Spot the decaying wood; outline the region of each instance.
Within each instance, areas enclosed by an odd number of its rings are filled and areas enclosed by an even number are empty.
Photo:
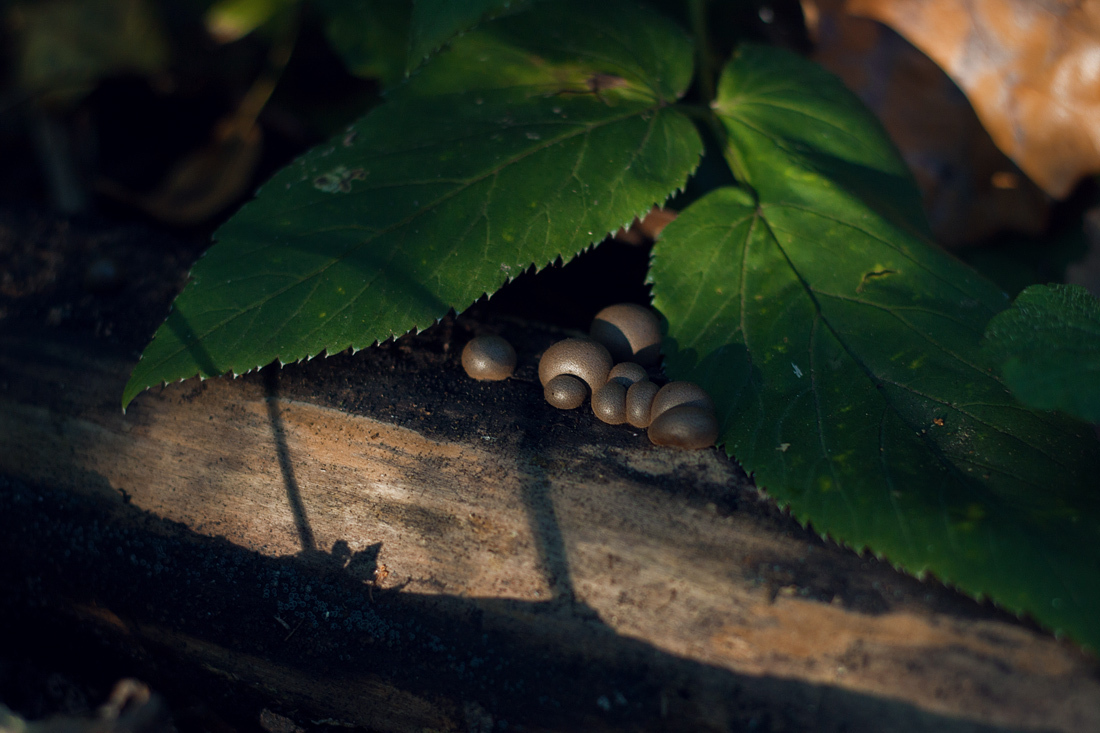
[[[497,323],[522,351],[517,378],[501,383],[475,383],[461,375],[453,323],[410,341],[231,380],[190,381],[142,394],[124,416],[117,406],[131,359],[96,342],[31,333],[0,336],[0,541],[7,547],[0,582],[82,622],[237,685],[261,690],[303,715],[382,730],[721,730],[1030,730],[1100,730],[1100,678],[1095,659],[1023,622],[822,540],[763,500],[737,467],[715,451],[679,452],[651,447],[641,431],[598,424],[586,409],[561,413],[542,403],[531,356],[550,342],[551,334]]]

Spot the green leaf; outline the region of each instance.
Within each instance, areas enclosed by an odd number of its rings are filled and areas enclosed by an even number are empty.
[[[1100,423],[1100,301],[1083,287],[1072,285],[1036,285],[1023,290],[1009,309],[996,315],[987,326],[984,347],[989,362],[998,365],[1005,381],[1019,400],[1030,407],[1047,410],[1057,409],[1094,423]]]
[[[539,96],[559,98],[594,97],[606,104],[630,100],[652,105],[654,101],[673,102],[681,96],[691,80],[692,66],[685,53],[692,53],[687,37],[662,15],[620,2],[583,6],[577,2],[554,2],[537,5],[536,9],[496,22],[455,42],[440,62],[428,64],[410,77],[407,84],[387,92],[388,99],[449,95],[457,92],[520,89],[527,98]]]
[[[821,208],[843,207],[848,197],[856,197],[917,236],[931,238],[918,187],[877,118],[832,74],[792,53],[770,47],[744,44],[721,78],[717,98],[713,104],[728,137],[727,158],[739,179],[750,185],[764,199],[800,203]]]
[[[191,280],[133,372],[122,397],[124,405],[143,389],[165,381],[248,371],[278,359],[285,362],[356,348],[432,325],[452,308],[460,311],[532,266],[542,267],[559,257],[566,261],[682,187],[701,154],[701,141],[691,122],[668,104],[690,83],[692,50],[685,35],[652,13],[624,3],[605,4],[602,16],[612,25],[603,26],[584,16],[581,3],[556,3],[525,15],[499,20],[455,42],[455,58],[464,58],[460,45],[495,33],[527,48],[526,63],[553,79],[556,67],[547,61],[563,43],[587,54],[586,78],[612,71],[620,81],[597,93],[541,84],[479,89],[479,74],[455,79],[451,94],[419,96],[411,91],[377,108],[338,139],[316,149],[276,175],[250,203],[216,233],[217,242],[194,267]],[[627,45],[634,36],[660,42],[652,47]],[[647,55],[659,48],[662,54],[647,62]],[[573,62],[561,75],[577,73]],[[446,65],[449,53],[432,62]]]
[[[512,4],[512,0],[414,0],[407,64],[407,69],[411,71],[420,65],[428,56],[454,37],[472,28],[485,19],[499,13]]]
[[[655,248],[650,277],[657,307],[668,320],[667,369],[674,378],[693,379],[708,389],[719,406],[722,444],[768,492],[800,520],[857,549],[868,548],[918,576],[929,571],[972,595],[985,596],[1100,650],[1100,496],[1095,490],[1098,446],[1089,426],[1021,407],[981,359],[979,344],[984,325],[1006,302],[990,283],[919,237],[914,206],[900,194],[908,185],[884,139],[837,80],[782,52],[753,49],[733,60],[723,74],[716,108],[729,134],[730,154],[756,190],[721,188],[689,207],[666,229]],[[880,186],[872,197],[860,170]],[[866,203],[882,203],[888,215]]]
[[[412,4],[411,0],[315,0],[315,6],[323,17],[326,36],[351,73],[361,77],[381,80],[385,86],[398,82],[405,74]]]

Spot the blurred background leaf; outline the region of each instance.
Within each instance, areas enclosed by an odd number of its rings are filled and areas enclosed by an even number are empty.
[[[0,192],[19,197],[46,197],[59,212],[74,213],[93,207],[109,211],[138,209],[145,215],[175,226],[204,226],[243,201],[257,182],[308,147],[343,128],[377,102],[381,80],[401,77],[408,35],[399,20],[410,12],[408,0],[305,2],[295,0],[63,0],[0,2],[0,84]],[[345,59],[328,31],[336,29],[354,46]],[[374,10],[372,22],[352,17],[356,11]]]
[[[361,77],[379,79],[386,87],[404,78],[408,52],[410,20],[412,0],[316,0],[315,7],[323,19],[326,36],[351,73]]]
[[[15,2],[8,8],[8,23],[15,37],[17,48],[18,83],[26,91],[51,104],[69,104],[89,93],[103,77],[124,72],[151,75],[164,70],[168,57],[167,42],[155,14],[144,0],[39,0],[34,2]]]
[[[208,30],[212,37],[220,43],[229,43],[240,39],[278,16],[292,11],[298,4],[300,0],[218,0],[206,11],[205,22]]]

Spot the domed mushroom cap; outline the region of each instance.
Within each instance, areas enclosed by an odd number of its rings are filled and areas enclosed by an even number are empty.
[[[667,410],[655,418],[648,428],[648,436],[653,444],[689,450],[701,449],[712,446],[718,438],[719,426],[714,412],[707,408],[690,405],[681,405]]]
[[[596,417],[603,422],[614,425],[621,424],[626,421],[626,403],[627,387],[618,381],[609,380],[606,384],[594,393],[592,399],[592,410]]]
[[[583,380],[593,393],[605,384],[612,365],[612,359],[606,348],[593,340],[586,339],[568,338],[554,344],[546,350],[539,362],[539,380],[545,387],[551,379],[561,374],[570,374]]]
[[[632,361],[648,368],[657,365],[660,359],[661,332],[658,318],[650,309],[631,303],[623,303],[606,307],[596,315],[590,329],[590,336],[607,347],[615,362]]]
[[[599,419],[610,424],[621,424],[631,420],[629,395],[637,384],[652,384],[644,367],[634,362],[622,362],[615,365],[610,371],[607,384],[594,394],[592,402],[593,411]],[[650,401],[657,390],[656,386],[652,386],[652,390],[649,394],[649,399],[644,406],[647,424]],[[635,412],[640,411],[636,405]],[[640,391],[635,395],[642,395]]]
[[[638,382],[648,380],[648,373],[645,368],[636,363],[627,361],[615,364],[610,371],[608,377],[608,381],[615,381],[620,383],[626,388]]]
[[[659,415],[672,408],[685,405],[700,407],[714,412],[715,408],[713,401],[703,388],[693,382],[683,381],[675,381],[664,385],[656,394],[651,405],[651,420],[656,420]]]
[[[650,381],[646,380],[634,383],[627,390],[625,406],[627,422],[634,427],[643,428],[647,427],[651,421],[651,407],[656,394],[659,390],[658,386]]]
[[[560,409],[575,409],[581,405],[588,393],[588,388],[581,379],[570,374],[561,374],[549,380],[544,388],[544,397],[549,404]]]
[[[470,378],[478,380],[498,381],[508,378],[513,374],[516,364],[516,352],[509,342],[498,336],[487,335],[476,337],[466,344],[462,352],[461,359],[463,367]]]

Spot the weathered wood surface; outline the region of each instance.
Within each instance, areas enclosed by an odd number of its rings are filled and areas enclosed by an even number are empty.
[[[580,326],[598,307],[639,293],[608,293],[606,274],[612,266],[622,282],[642,282],[646,251],[605,245],[566,268],[522,278],[468,317],[449,320],[413,339],[234,380],[192,381],[143,394],[125,416],[117,409],[125,377],[204,244],[129,224],[73,222],[0,206],[0,648],[48,646],[24,634],[54,635],[84,652],[83,639],[101,640],[133,661],[118,674],[144,674],[167,695],[205,695],[223,715],[250,709],[246,731],[265,706],[318,731],[349,723],[380,731],[619,730],[923,731],[1100,730],[1100,670],[1095,659],[1010,616],[822,540],[783,515],[728,461],[713,451],[686,454],[654,449],[639,431],[599,424],[586,409],[561,413],[542,403],[533,360],[559,334],[516,315]],[[461,373],[456,351],[472,334],[499,331],[514,341],[522,359],[517,378],[500,384],[474,384]],[[125,280],[114,289],[89,288],[85,268],[102,256],[124,265]]]
[[[287,708],[379,730],[614,730],[1100,730],[1100,677],[1095,659],[1007,615],[823,541],[764,501],[736,466],[714,451],[686,453],[653,448],[640,431],[598,424],[586,409],[561,413],[545,405],[534,379],[534,355],[554,338],[550,332],[499,321],[487,326],[513,338],[522,352],[518,378],[492,385],[465,379],[455,351],[477,325],[448,322],[414,340],[243,378],[187,382],[144,394],[124,416],[117,405],[131,360],[99,341],[26,332],[0,336],[0,539],[6,562],[0,578],[20,602],[34,601],[237,685],[264,690]]]

